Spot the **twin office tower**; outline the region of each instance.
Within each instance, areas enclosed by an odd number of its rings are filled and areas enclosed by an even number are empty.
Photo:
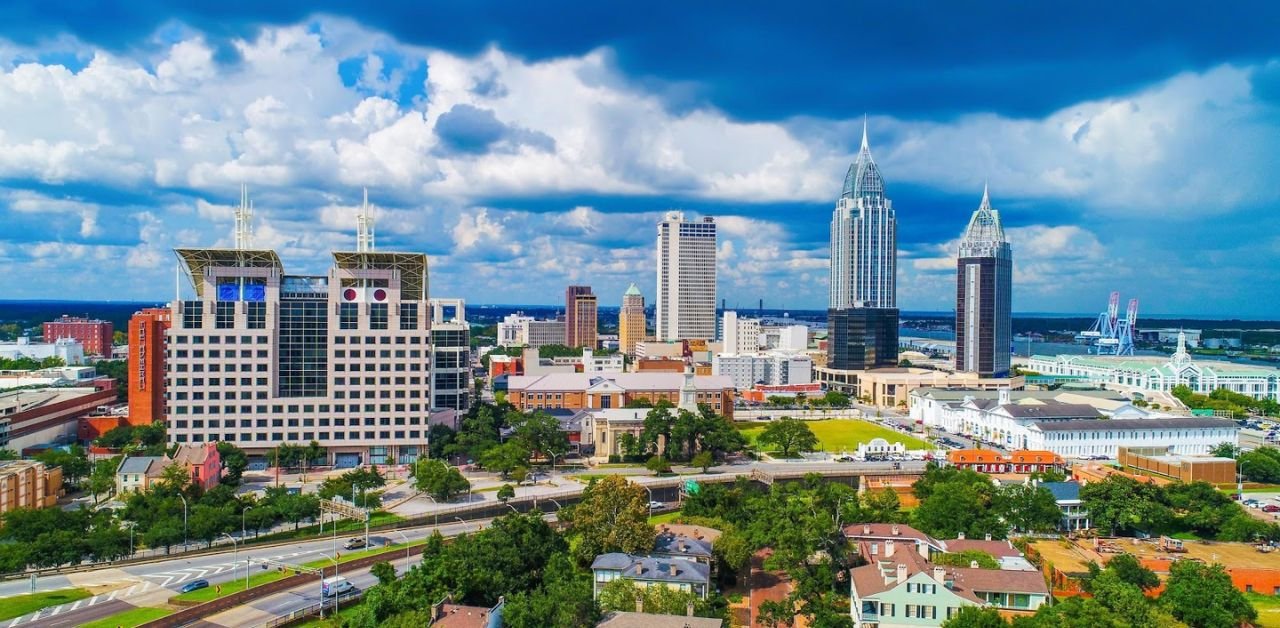
[[[849,169],[831,221],[831,279],[828,318],[828,368],[836,370],[861,370],[897,366],[899,311],[896,304],[896,218],[891,200],[886,197],[883,178],[871,155],[865,125],[860,152]],[[960,244],[957,264],[956,321],[956,369],[990,377],[1006,377],[1010,369],[1012,255],[996,210],[992,208],[985,188],[980,206],[973,214]]]

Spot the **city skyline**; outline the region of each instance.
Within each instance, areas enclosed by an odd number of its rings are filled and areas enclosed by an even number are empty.
[[[349,249],[364,186],[379,209],[379,244],[429,253],[437,290],[476,303],[555,303],[564,286],[589,282],[598,294],[619,294],[633,281],[653,303],[651,227],[668,209],[717,218],[720,294],[731,303],[817,310],[827,304],[828,212],[846,168],[856,155],[865,111],[900,208],[898,304],[903,310],[949,311],[958,231],[984,178],[999,191],[1008,240],[1022,253],[1014,277],[1014,311],[1085,313],[1101,308],[1112,289],[1141,298],[1144,314],[1265,317],[1280,310],[1278,278],[1259,272],[1280,257],[1280,234],[1268,219],[1280,195],[1267,179],[1278,158],[1275,101],[1280,52],[1257,33],[1266,20],[1221,11],[1197,25],[1171,16],[1118,16],[1104,25],[1069,16],[1066,35],[1103,42],[1077,51],[1048,43],[1034,7],[943,11],[929,18],[886,7],[837,8],[883,25],[883,53],[852,71],[840,63],[852,45],[821,34],[849,17],[793,8],[771,15],[715,16],[728,62],[687,63],[707,46],[658,27],[673,6],[577,35],[513,33],[512,24],[540,23],[522,9],[455,33],[429,25],[456,13],[457,22],[476,23],[469,7],[450,7],[432,19],[407,20],[392,7],[346,17],[285,5],[252,16],[132,7],[118,22],[34,7],[0,28],[0,117],[31,123],[6,126],[0,141],[0,258],[11,270],[0,281],[8,298],[167,299],[176,247],[232,243],[232,211],[242,183],[255,199],[256,240],[303,272],[323,272],[330,250]],[[1001,31],[1005,44],[995,46],[937,30],[940,23]],[[731,36],[772,23],[770,58]],[[937,35],[919,51],[890,44],[911,32]],[[568,13],[576,24],[600,23],[602,14],[582,7]],[[1136,23],[1158,36],[1135,42],[1121,36]],[[758,67],[770,80],[748,81],[742,67]]]

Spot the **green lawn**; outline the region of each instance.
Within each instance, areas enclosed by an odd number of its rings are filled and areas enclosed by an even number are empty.
[[[649,517],[648,522],[653,525],[659,525],[669,523],[680,517],[682,512],[678,510],[672,512],[656,515]]]
[[[81,625],[81,628],[133,628],[140,625],[166,616],[174,611],[159,608],[137,607],[136,608]]]
[[[866,443],[876,437],[882,438],[890,443],[901,442],[909,449],[929,449],[929,445],[920,439],[865,421],[853,419],[828,419],[805,422],[819,439],[819,446],[824,451],[835,453],[843,451],[854,453],[860,443]],[[768,423],[754,422],[739,422],[734,425],[746,436],[750,444],[755,445],[757,438]]]
[[[86,590],[78,588],[60,590],[21,595],[0,599],[0,620],[15,618],[45,608],[59,605],[91,597],[90,593]]]
[[[1280,596],[1272,596],[1255,593],[1246,593],[1245,596],[1250,603],[1258,612],[1258,616],[1257,625],[1266,628],[1280,628]]]

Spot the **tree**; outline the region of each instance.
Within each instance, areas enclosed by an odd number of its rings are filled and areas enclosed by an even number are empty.
[[[801,451],[812,451],[818,446],[818,440],[810,428],[805,422],[788,417],[783,417],[770,423],[762,432],[757,439],[760,444],[772,445],[778,449],[782,457],[790,457],[794,453]]]
[[[637,553],[651,551],[656,534],[654,527],[648,523],[647,491],[639,485],[628,482],[624,477],[612,475],[592,482],[584,489],[580,503],[561,513],[569,528],[579,538],[574,550],[574,557],[581,565],[587,565],[599,554],[610,552]]]
[[[690,462],[691,465],[700,468],[704,474],[708,472],[709,468],[715,464],[715,459],[712,452],[704,450],[693,457]]]
[[[116,470],[119,466],[123,456],[118,456],[99,460],[95,462],[87,484],[87,488],[94,498],[94,503],[97,504],[99,495],[108,493],[114,489]]]
[[[902,518],[900,500],[896,492],[891,487],[882,490],[869,492],[865,497],[863,501],[860,520],[856,522],[889,523],[898,521]]]
[[[663,455],[674,448],[671,437],[676,417],[671,412],[673,406],[667,400],[660,400],[653,409],[648,412],[644,420],[640,440],[643,447],[643,453],[650,453],[656,455]]]
[[[71,484],[79,486],[79,480],[87,476],[91,470],[91,466],[87,458],[85,450],[79,445],[72,445],[68,449],[54,448],[48,449],[36,455],[35,459],[50,467],[61,467],[64,479]]]
[[[671,467],[668,461],[660,455],[653,455],[646,463],[646,469],[651,470],[655,475],[659,475],[671,472]]]
[[[509,484],[503,484],[498,490],[495,497],[501,502],[505,504],[506,503],[515,496],[515,489]]]
[[[605,611],[635,611],[639,600],[645,613],[673,615],[684,615],[689,604],[693,603],[695,616],[706,616],[710,610],[707,603],[694,593],[676,590],[665,586],[639,587],[631,580],[618,579],[607,583],[600,592],[598,600],[601,609]]]
[[[434,458],[443,458],[450,444],[453,443],[456,437],[456,431],[449,426],[444,424],[432,424],[428,430],[427,434],[429,453],[429,457]]]
[[[1104,570],[1090,581],[1090,591],[1096,600],[1132,626],[1148,626],[1153,624],[1150,605],[1141,588],[1123,580],[1113,570]]]
[[[508,598],[504,609],[503,624],[512,628],[540,628],[551,626],[570,628],[589,628],[596,625],[599,618],[599,611],[593,596],[590,574],[576,571],[568,554],[558,553],[551,557],[545,568],[542,586],[532,591],[516,593]]]
[[[470,489],[470,484],[457,469],[440,460],[426,459],[419,459],[414,466],[414,485],[417,490],[427,493],[437,500],[448,501],[454,496]]]
[[[514,439],[493,447],[480,454],[479,461],[484,468],[501,474],[504,479],[508,478],[511,472],[518,467],[524,466],[529,461],[530,450],[520,441]]]
[[[526,414],[512,413],[509,417],[509,422],[514,429],[514,438],[523,445],[526,455],[536,453],[553,461],[568,452],[569,448],[568,436],[561,428],[558,420],[542,411],[536,411]],[[525,462],[530,461],[527,456]]]
[[[1212,456],[1228,458],[1235,458],[1240,454],[1241,450],[1238,446],[1230,442],[1222,442],[1211,450],[1210,455]]]
[[[1151,589],[1159,585],[1158,576],[1151,570],[1143,566],[1137,558],[1130,554],[1119,554],[1107,561],[1106,570],[1115,574],[1121,581],[1138,587],[1142,589]],[[1091,576],[1084,582],[1086,591],[1091,591],[1089,584],[1101,571],[1095,563],[1090,563],[1089,568]]]
[[[474,405],[463,420],[459,430],[450,444],[444,449],[447,455],[459,454],[467,456],[473,461],[478,459],[484,452],[499,444],[500,415],[496,406],[484,402]]]
[[[20,458],[19,454],[12,449],[4,448],[0,448],[0,461],[8,461],[19,460]]]
[[[994,502],[1000,515],[1015,530],[1023,532],[1047,532],[1055,530],[1061,519],[1062,513],[1052,493],[1046,487],[1030,484],[1010,484],[998,488]]]
[[[1005,538],[1009,525],[1001,520],[999,510],[995,507],[996,489],[987,477],[972,470],[931,466],[913,486],[913,492],[921,502],[913,514],[914,525],[921,530],[938,538],[955,538],[963,533],[972,538],[981,538],[987,534],[997,538]]]
[[[1072,596],[1059,603],[1040,607],[1032,618],[1017,618],[1014,623],[1015,628],[1138,628],[1130,626],[1094,599]]]
[[[1160,597],[1160,603],[1171,612],[1175,618],[1194,628],[1211,628],[1235,626],[1245,621],[1251,621],[1257,619],[1257,612],[1238,589],[1233,586],[1230,576],[1220,564],[1209,566],[1181,559],[1172,564],[1165,590]]]
[[[942,628],[1001,628],[1008,627],[1007,623],[995,609],[991,608],[971,606],[963,606],[952,617],[941,624]]]
[[[1000,564],[991,554],[978,550],[967,550],[965,551],[940,554],[934,558],[933,562],[938,565],[958,567],[970,567],[972,563],[977,563],[978,568],[987,569],[1000,569]]]
[[[216,446],[220,459],[221,467],[224,472],[221,482],[234,486],[240,484],[243,472],[248,468],[248,458],[244,451],[233,443],[224,441],[219,441]]]
[[[389,561],[382,561],[374,564],[370,569],[371,574],[376,577],[381,585],[388,586],[396,581],[397,576],[395,567]]]
[[[835,390],[828,390],[822,398],[823,403],[828,406],[834,408],[846,408],[850,406],[851,399],[848,395]]]
[[[159,482],[165,489],[176,493],[184,491],[191,483],[192,479],[190,474],[185,465],[177,463],[171,463],[162,470]]]
[[[1147,530],[1157,528],[1168,521],[1170,513],[1164,503],[1160,487],[1146,482],[1140,482],[1126,476],[1112,475],[1102,481],[1092,482],[1082,487],[1080,492],[1082,503],[1097,528],[1104,530],[1115,536],[1118,532],[1138,529]]]

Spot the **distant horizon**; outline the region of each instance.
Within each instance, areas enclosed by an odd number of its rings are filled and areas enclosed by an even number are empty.
[[[7,303],[36,304],[42,303],[63,304],[160,305],[169,303],[161,300],[112,300],[58,299],[0,299],[0,319],[4,319],[3,305]],[[1139,321],[1148,320],[1184,320],[1262,322],[1276,322],[1280,325],[1280,317],[1223,316],[1199,314],[1155,314],[1144,316],[1139,312]],[[563,304],[555,303],[538,304],[534,303],[476,303],[466,302],[466,308],[544,309],[563,308]],[[1045,312],[1040,311],[1022,312],[1015,311],[1012,315],[1016,318],[1097,318],[1098,313]],[[919,310],[902,308],[900,314],[920,317],[953,316],[955,311],[941,310]],[[822,313],[826,309],[790,308],[773,308],[766,307],[763,311],[767,313],[777,312],[788,313]],[[716,308],[720,311],[753,312],[758,308]],[[599,309],[608,311],[617,310],[619,306],[601,305]]]

